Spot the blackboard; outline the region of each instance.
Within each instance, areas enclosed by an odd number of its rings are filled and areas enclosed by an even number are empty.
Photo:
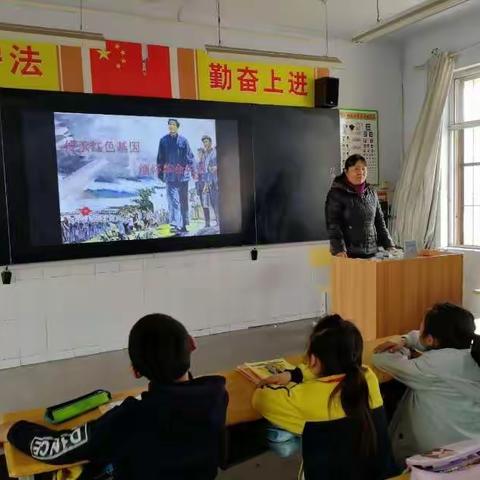
[[[324,203],[334,175],[339,174],[340,155],[339,138],[339,122],[338,111],[334,110],[289,108],[281,107],[257,107],[253,116],[253,150],[255,175],[257,240],[259,244],[298,242],[321,240],[327,239],[324,214]]]
[[[299,108],[169,99],[154,99],[117,96],[25,91],[0,89],[0,102],[3,163],[0,170],[0,263],[17,263],[205,248],[216,248],[229,246],[316,241],[327,239],[324,214],[325,199],[334,176],[339,173],[340,155],[339,115],[337,110]],[[217,235],[128,241],[83,243],[66,245],[55,242],[42,244],[34,239],[41,230],[31,227],[32,218],[37,217],[46,222],[44,217],[52,214],[46,202],[39,202],[38,190],[45,194],[51,190],[57,206],[56,166],[54,146],[44,152],[34,143],[30,145],[29,132],[37,132],[37,140],[54,142],[54,134],[38,134],[43,121],[25,130],[19,120],[24,110],[29,116],[60,111],[157,116],[168,114],[176,117],[215,118],[218,122],[235,120],[238,124],[239,161],[235,180],[240,187],[241,232]],[[35,174],[26,161],[29,157],[42,162],[38,166],[44,174]],[[225,168],[229,180],[234,178],[231,166],[220,162],[219,170]],[[46,163],[53,165],[52,175],[47,175]],[[40,208],[42,215],[33,216],[35,206]],[[45,185],[36,185],[46,175]],[[56,226],[59,213],[52,216]],[[28,156],[29,149],[34,149],[36,154]],[[33,186],[29,185],[32,176],[36,182]],[[3,177],[5,166],[6,182]]]

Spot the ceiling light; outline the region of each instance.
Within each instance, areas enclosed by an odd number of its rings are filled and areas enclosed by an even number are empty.
[[[271,57],[276,59],[285,60],[280,63],[298,63],[303,65],[313,63],[317,66],[320,64],[338,65],[339,67],[343,63],[336,57],[313,55],[294,53],[260,50],[240,48],[217,45],[205,45],[206,52],[214,56],[223,55],[234,56],[265,57]]]
[[[24,25],[5,23],[0,23],[0,37],[5,38],[11,38],[13,34],[21,34],[22,38],[36,40],[50,41],[54,40],[64,45],[87,45],[92,48],[105,48],[105,39],[102,34],[76,30],[71,30]]]
[[[380,22],[373,28],[354,37],[352,41],[356,43],[366,43],[374,40],[399,30],[430,17],[467,2],[468,0],[429,0],[415,7],[406,10],[384,21]]]
[[[277,63],[300,65],[307,65],[312,64],[317,67],[324,66],[328,67],[341,66],[342,62],[336,57],[332,57],[328,55],[328,29],[327,0],[319,0],[324,4],[325,10],[325,20],[326,50],[325,55],[317,55],[294,53],[263,50],[224,46],[222,43],[220,0],[216,0],[217,12],[217,25],[218,45],[206,44],[205,49],[211,56],[216,57],[226,55],[230,57],[239,57],[248,56],[250,60],[254,60],[256,56],[262,59],[266,57],[271,58],[275,58]]]

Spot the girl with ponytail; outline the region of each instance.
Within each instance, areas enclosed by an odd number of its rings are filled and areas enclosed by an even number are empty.
[[[406,392],[398,406],[391,425],[392,444],[397,462],[402,463],[407,457],[463,440],[474,439],[480,440],[480,337],[475,334],[475,323],[473,314],[464,308],[448,303],[436,304],[426,315],[418,331],[413,331],[402,337],[401,341],[397,343],[388,342],[378,347],[372,361],[376,367],[389,373],[408,387]]]
[[[305,363],[294,370],[271,376],[262,382],[254,394],[253,405],[273,426],[267,434],[273,447],[276,441],[301,436],[306,422],[317,422],[335,420],[348,417],[359,421],[361,426],[361,438],[358,443],[359,454],[367,456],[374,454],[377,446],[376,434],[370,410],[383,405],[377,378],[369,368],[362,365],[363,341],[360,333],[356,326],[337,315],[332,315],[324,318],[316,325],[310,337]]]
[[[318,373],[324,377],[329,377],[341,375],[329,397],[329,410],[331,411],[334,403],[345,412],[345,416],[361,421],[362,431],[360,445],[365,454],[375,453],[376,447],[375,431],[370,411],[369,394],[369,387],[365,377],[366,367],[362,367],[363,340],[359,331],[355,325],[347,321],[341,321],[337,328],[326,329],[312,336],[308,350],[312,365],[317,364],[319,368]]]

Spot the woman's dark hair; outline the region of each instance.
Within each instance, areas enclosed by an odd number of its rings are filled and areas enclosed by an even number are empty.
[[[354,154],[350,156],[349,156],[345,162],[344,170],[346,171],[351,167],[355,166],[358,161],[360,161],[367,165],[367,163],[365,159],[362,155],[358,154]]]
[[[475,320],[473,314],[467,310],[459,306],[449,303],[439,303],[429,310],[425,316],[422,334],[423,336],[430,335],[437,341],[436,349],[448,348],[459,349],[466,349],[471,348],[471,355],[480,367],[480,336],[475,335]]]
[[[338,315],[331,315],[325,317],[315,326],[307,353],[316,357],[321,362],[322,376],[344,374],[343,378],[332,392],[329,401],[330,407],[336,395],[340,396],[341,405],[347,417],[357,420],[361,424],[360,452],[364,455],[372,455],[376,450],[376,432],[370,410],[368,385],[364,375],[364,370],[362,366],[363,340],[360,332],[354,324],[344,320]]]
[[[190,359],[191,351],[189,334],[182,324],[170,316],[161,314],[151,314],[141,318],[132,328],[129,335],[128,349],[132,367],[141,375],[154,382],[162,384],[171,383],[183,376],[190,369]]]

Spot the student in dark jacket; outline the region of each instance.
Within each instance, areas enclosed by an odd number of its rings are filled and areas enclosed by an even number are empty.
[[[137,377],[145,376],[150,381],[148,391],[144,392],[140,400],[130,397],[98,419],[71,430],[55,431],[39,425],[23,421],[14,424],[9,431],[7,440],[23,452],[38,460],[53,464],[65,464],[87,461],[91,462],[80,478],[94,478],[92,471],[95,466],[111,465],[114,480],[174,480],[192,479],[210,480],[216,478],[219,461],[221,440],[224,430],[228,398],[225,388],[225,379],[220,376],[207,376],[193,379],[189,373],[191,352],[195,349],[195,343],[181,323],[166,315],[152,314],[142,318],[132,328],[129,338],[129,353],[133,369]]]
[[[325,209],[325,213],[331,253],[335,256],[357,258],[366,258],[373,257],[378,251],[379,246],[389,249],[394,248],[394,244],[386,226],[383,215],[376,192],[366,181],[367,175],[367,165],[365,159],[361,155],[355,154],[346,159],[344,171],[341,175],[335,178],[327,197]]]

